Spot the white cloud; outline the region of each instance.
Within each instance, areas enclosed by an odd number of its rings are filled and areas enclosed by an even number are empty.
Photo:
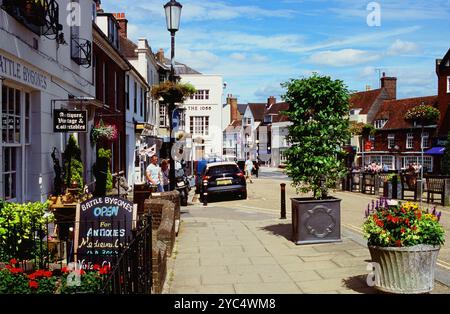
[[[178,56],[177,61],[181,62],[187,65],[192,68],[201,72],[203,71],[207,71],[213,67],[220,62],[220,58],[216,55],[208,51],[194,51],[186,49],[178,49],[177,52]]]
[[[243,61],[247,59],[245,58],[247,58],[245,54],[241,53],[233,53],[230,55],[230,59],[231,58],[238,61]]]
[[[271,83],[257,89],[254,94],[256,97],[262,101],[266,101],[270,96],[273,96],[277,98],[277,102],[281,101],[281,97],[285,92],[285,90],[281,87],[280,83]]]
[[[418,45],[412,42],[406,41],[404,41],[397,39],[389,48],[387,52],[388,55],[407,55],[416,54],[420,53],[420,49]]]
[[[324,51],[316,53],[310,56],[309,61],[310,63],[337,67],[341,67],[355,65],[365,63],[379,59],[380,55],[365,51],[353,49],[345,49],[337,51]]]

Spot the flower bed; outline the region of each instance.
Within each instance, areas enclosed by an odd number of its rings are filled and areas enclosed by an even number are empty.
[[[75,294],[80,293],[93,294],[100,293],[103,285],[110,271],[110,267],[106,266],[102,267],[98,265],[94,265],[92,269],[88,271],[82,270],[71,270],[65,266],[60,270],[53,271],[41,269],[27,273],[19,265],[21,264],[15,259],[11,259],[4,269],[0,269],[0,294]]]

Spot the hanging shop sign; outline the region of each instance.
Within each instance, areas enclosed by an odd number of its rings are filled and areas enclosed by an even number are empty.
[[[83,269],[91,269],[94,264],[105,265],[113,265],[120,253],[132,239],[132,230],[136,228],[137,210],[137,206],[128,200],[116,197],[109,197],[108,196],[90,199],[78,205],[76,210],[75,231],[75,242],[74,244],[76,261],[81,264]]]
[[[55,109],[53,113],[54,121],[54,132],[57,133],[85,132],[87,132],[87,111],[77,111],[59,110]]]

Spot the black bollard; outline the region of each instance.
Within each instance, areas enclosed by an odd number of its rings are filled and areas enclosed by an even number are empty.
[[[280,219],[286,219],[286,195],[285,191],[286,185],[285,183],[282,183],[280,184],[281,188],[281,215]]]
[[[202,184],[204,185],[203,194],[203,206],[207,206],[208,200],[208,195],[207,190],[208,182],[206,181]]]

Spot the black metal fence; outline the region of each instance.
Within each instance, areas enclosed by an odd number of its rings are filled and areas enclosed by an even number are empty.
[[[147,215],[139,231],[135,233],[134,238],[119,257],[116,263],[106,281],[102,289],[102,293],[115,294],[150,294],[152,287],[152,219],[150,215]]]

